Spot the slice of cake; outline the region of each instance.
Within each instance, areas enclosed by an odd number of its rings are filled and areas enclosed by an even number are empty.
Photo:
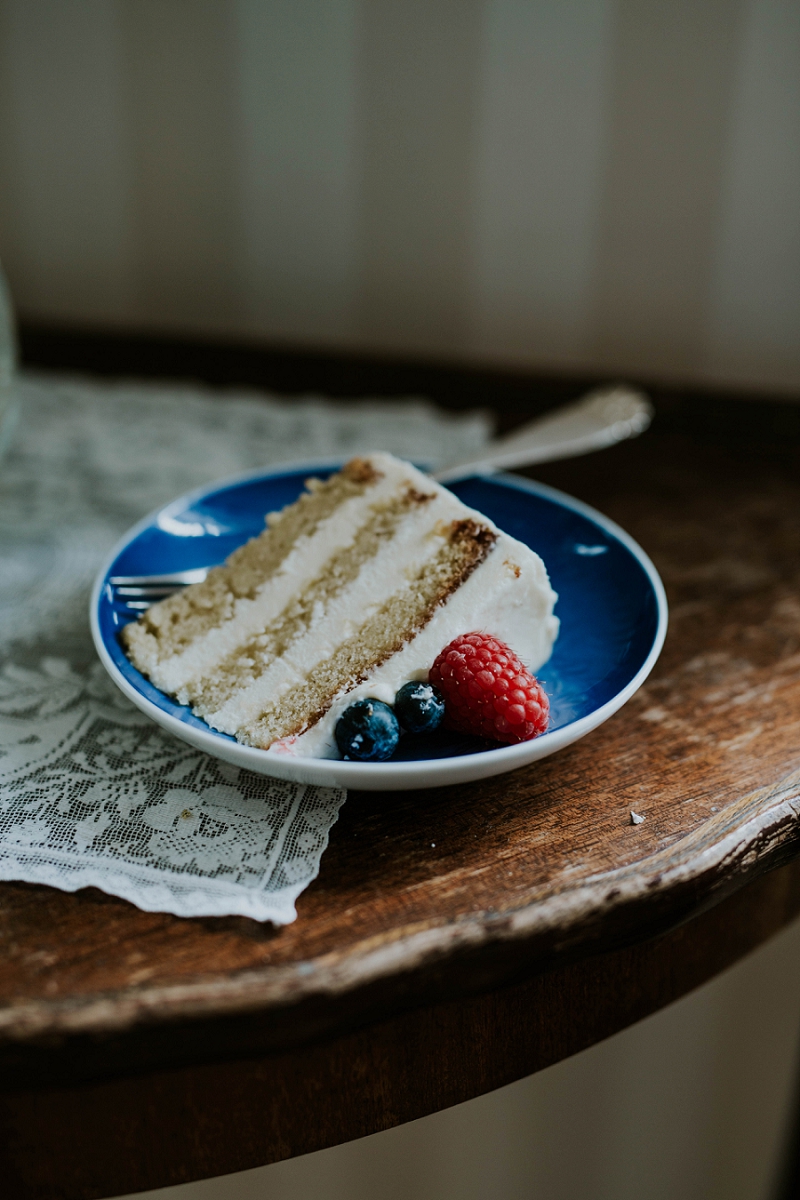
[[[376,453],[353,460],[325,481],[309,479],[305,493],[281,512],[268,515],[265,531],[233,553],[225,565],[211,570],[206,580],[153,606],[121,633],[131,661],[159,688],[190,707],[212,727],[252,746],[317,757],[336,757],[333,729],[344,708],[365,695],[391,704],[399,687],[409,680],[424,680],[437,654],[457,635],[480,629],[501,639],[535,672],[549,657],[559,626],[552,610],[556,599],[541,558],[418,470],[388,454]]]

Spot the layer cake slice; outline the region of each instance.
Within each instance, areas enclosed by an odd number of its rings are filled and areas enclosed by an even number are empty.
[[[408,680],[425,679],[436,654],[457,635],[480,629],[504,640],[534,672],[549,658],[559,625],[552,611],[556,599],[540,557],[409,464],[381,452],[355,459],[325,481],[310,479],[299,499],[279,513],[269,515],[264,532],[234,552],[225,565],[211,570],[206,580],[155,605],[122,631],[123,643],[134,664],[162,690],[189,706],[212,727],[255,747],[308,756],[336,757],[333,727],[346,706],[365,695],[391,703],[399,687]]]

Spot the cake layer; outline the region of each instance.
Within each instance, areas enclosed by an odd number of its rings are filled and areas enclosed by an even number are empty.
[[[138,665],[142,663],[149,674],[170,658],[178,656],[209,632],[222,626],[232,618],[240,601],[256,598],[266,579],[276,574],[286,562],[299,541],[312,538],[319,528],[327,524],[338,510],[377,485],[382,478],[367,459],[353,459],[339,472],[324,482],[314,479],[308,481],[308,490],[292,505],[278,513],[269,514],[264,532],[235,551],[223,566],[212,569],[205,580],[151,607],[136,624],[127,626],[123,632],[124,643]],[[172,681],[156,682],[166,690],[171,690]]]

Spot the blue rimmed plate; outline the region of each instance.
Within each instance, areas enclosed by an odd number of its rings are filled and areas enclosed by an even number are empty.
[[[118,632],[134,615],[115,596],[108,578],[118,575],[156,575],[221,563],[236,547],[263,530],[264,515],[296,500],[310,472],[322,477],[342,465],[325,461],[258,471],[191,492],[145,518],[117,544],[95,582],[91,602],[92,634],[101,660],[116,684],[137,706],[167,730],[201,750],[243,768],[304,783],[360,789],[399,790],[456,784],[509,771],[551,754],[589,733],[618,710],[646,680],[660,652],[667,628],[667,605],[663,585],[650,559],[627,533],[590,507],[548,487],[511,474],[471,477],[448,485],[464,503],[487,515],[502,529],[532,547],[543,558],[559,598],[556,610],[562,625],[551,659],[538,673],[551,702],[551,722],[545,735],[518,745],[488,748],[485,743],[451,734],[402,738],[395,756],[386,763],[362,763],[294,757],[244,746],[216,731],[160,691],[136,670],[122,650]]]

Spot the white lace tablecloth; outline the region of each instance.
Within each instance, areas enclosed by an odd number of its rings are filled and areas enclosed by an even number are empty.
[[[344,791],[291,784],[241,771],[198,752],[163,732],[116,691],[95,657],[88,628],[88,598],[93,576],[115,540],[150,509],[199,484],[264,464],[377,449],[420,460],[452,460],[476,453],[488,437],[488,423],[480,414],[451,417],[420,401],[339,403],[313,398],[287,400],[174,385],[106,384],[60,377],[27,375],[19,383],[23,411],[12,446],[0,465],[0,878],[49,884],[69,891],[92,885],[145,908],[190,916],[239,914],[283,924],[296,918],[295,899],[319,872],[321,857],[345,795]]]

